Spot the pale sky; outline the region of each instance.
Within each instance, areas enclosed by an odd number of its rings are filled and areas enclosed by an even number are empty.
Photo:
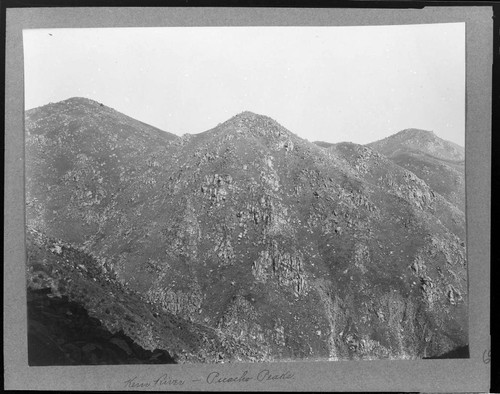
[[[78,96],[93,99],[139,120],[178,135],[203,132],[245,110],[269,116],[296,134],[311,141],[368,143],[388,136],[406,128],[419,128],[433,131],[442,138],[464,145],[465,121],[465,23],[447,23],[420,25],[344,27],[201,27],[54,29],[24,30],[25,92],[25,105],[28,109]]]

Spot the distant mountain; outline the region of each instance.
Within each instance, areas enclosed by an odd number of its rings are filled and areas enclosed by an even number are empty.
[[[411,151],[426,154],[432,157],[453,162],[462,162],[465,158],[465,151],[463,147],[449,141],[446,141],[436,136],[435,132],[417,129],[406,129],[393,135],[381,140],[368,144],[369,147],[389,157],[393,157],[401,151]]]
[[[433,189],[465,212],[465,151],[463,147],[437,137],[433,132],[416,129],[407,129],[387,138],[368,144],[367,146],[383,154],[402,167],[411,171],[424,181]]]
[[[79,303],[113,333],[121,331],[147,350],[163,349],[178,362],[193,362],[405,358],[436,357],[467,345],[467,295],[464,214],[416,175],[371,149],[353,144],[341,144],[325,149],[296,136],[271,118],[246,111],[203,133],[176,137],[146,127],[97,103],[82,99],[71,99],[26,113],[26,185],[28,257],[28,287],[35,290],[45,288]]]

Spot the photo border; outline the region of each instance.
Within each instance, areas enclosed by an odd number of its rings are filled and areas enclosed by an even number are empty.
[[[491,187],[491,122],[493,29],[492,7],[431,7],[419,9],[245,8],[181,8],[174,7],[140,8],[89,7],[85,8],[10,8],[6,9],[5,122],[4,304],[4,376],[6,389],[47,390],[193,390],[368,391],[488,391],[490,375],[489,352],[490,344],[490,225]],[[469,359],[346,361],[321,362],[303,361],[289,362],[213,364],[29,367],[27,363],[27,346],[24,203],[24,101],[22,29],[57,28],[194,26],[337,26],[447,23],[466,22],[466,192],[467,254],[469,285]],[[151,382],[165,374],[172,379],[185,380],[184,386],[152,385],[145,387],[130,387],[124,382],[135,377],[137,382]],[[210,384],[206,380],[209,373],[216,372],[225,377],[240,377],[245,373],[255,378],[250,381]],[[258,372],[266,369],[276,375],[288,373],[293,378],[257,381]]]

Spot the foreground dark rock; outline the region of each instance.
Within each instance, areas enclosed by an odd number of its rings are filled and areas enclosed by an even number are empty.
[[[175,362],[165,350],[148,351],[142,348],[122,332],[110,333],[101,323],[98,319],[90,317],[85,309],[79,304],[71,301],[65,296],[58,297],[45,290],[28,290],[28,361],[30,366],[118,364],[170,364]]]
[[[123,332],[145,350],[165,349],[176,362],[200,362],[361,359],[436,357],[467,345],[467,272],[464,212],[411,171],[370,148],[348,143],[321,147],[301,139],[268,117],[245,112],[204,133],[177,137],[156,132],[90,100],[76,98],[27,112],[26,161],[28,289],[51,289],[51,293],[79,303],[111,333]]]

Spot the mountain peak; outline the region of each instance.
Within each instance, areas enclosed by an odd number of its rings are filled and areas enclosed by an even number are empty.
[[[273,121],[271,122],[277,123],[275,120],[265,115],[258,114],[247,110],[237,114],[231,118],[230,117],[229,122],[244,123],[248,125],[259,123]]]
[[[440,138],[432,131],[426,130],[413,128],[409,128],[401,131],[395,134],[395,136],[406,138],[414,138],[412,137],[421,138]]]
[[[246,110],[236,115],[236,117],[243,118],[250,118],[260,116],[265,116],[263,115],[257,114],[253,112]]]
[[[104,106],[104,104],[88,98],[75,96],[61,101],[55,104],[68,105],[78,105],[97,106]]]
[[[83,105],[88,106],[102,106],[102,104],[94,100],[82,97],[72,97],[67,99],[56,102],[50,102],[46,104],[28,110],[28,112],[41,109],[55,110],[53,109],[57,108],[71,107]]]
[[[62,100],[61,103],[73,102],[86,103],[99,103],[95,100],[84,97],[76,96],[72,97],[71,97],[65,100]]]
[[[144,133],[154,135],[163,139],[172,140],[179,138],[178,136],[133,118],[118,111],[98,101],[88,98],[75,96],[55,103],[51,102],[47,104],[26,111],[26,115],[31,121],[36,123],[37,119],[42,118],[50,114],[53,116],[61,116],[60,123],[64,122],[66,118],[70,117],[77,123],[81,125],[85,124],[89,127],[95,125],[98,121],[101,128],[110,127],[116,127],[116,122],[118,121]],[[38,128],[34,127],[31,132],[37,130],[46,132],[51,128]],[[54,130],[69,132],[65,127],[59,128],[54,127]]]
[[[219,125],[218,130],[235,131],[238,133],[247,133],[267,137],[275,137],[280,138],[286,136],[290,136],[292,133],[275,120],[268,116],[259,114],[249,111],[244,111],[239,113],[223,123]]]
[[[425,154],[441,159],[459,161],[464,159],[464,148],[456,144],[438,137],[433,131],[411,128],[401,131],[384,139],[367,144],[367,146],[385,155],[390,157],[405,151],[419,152]]]

